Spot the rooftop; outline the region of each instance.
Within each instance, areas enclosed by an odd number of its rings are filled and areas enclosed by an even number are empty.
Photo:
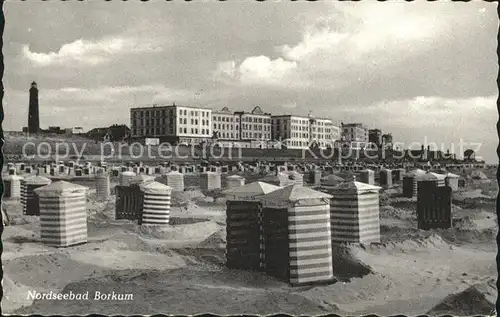
[[[43,184],[45,185],[51,183],[52,181],[48,178],[42,176],[36,175],[32,176],[31,176],[24,179],[24,182],[35,185],[38,184]]]
[[[356,181],[354,177],[351,179],[341,183],[335,187],[334,188],[335,191],[355,191],[359,193],[360,192],[373,192],[377,191],[378,192],[381,188],[381,187],[368,184],[361,182]]]
[[[52,183],[34,190],[37,195],[42,196],[58,196],[66,194],[77,193],[84,193],[89,188],[84,186],[64,181],[58,181],[53,183]]]
[[[169,108],[174,107],[189,108],[193,109],[202,110],[212,111],[212,109],[211,108],[199,107],[192,106],[180,105],[173,103],[171,104],[161,104],[145,105],[136,107],[132,107],[131,110],[143,110],[154,109]]]
[[[142,192],[150,194],[167,194],[171,192],[172,188],[168,186],[158,182],[154,181],[151,182],[143,183],[139,185],[140,188]]]
[[[234,188],[229,189],[224,191],[224,195],[225,194],[238,198],[242,199],[247,198],[254,198],[258,196],[265,195],[274,191],[280,188],[280,187],[260,181],[256,181],[246,185]]]
[[[290,185],[272,192],[262,197],[263,201],[275,202],[279,201],[288,202],[295,202],[301,200],[310,200],[317,199],[330,198],[333,196],[299,185]]]

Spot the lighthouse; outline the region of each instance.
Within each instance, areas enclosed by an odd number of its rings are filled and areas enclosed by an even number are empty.
[[[31,133],[39,133],[40,129],[39,114],[38,91],[37,85],[36,82],[32,82],[31,87],[29,91],[29,105],[28,128],[28,132]]]

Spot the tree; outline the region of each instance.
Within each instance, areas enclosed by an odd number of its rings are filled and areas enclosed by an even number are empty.
[[[471,149],[467,149],[464,153],[464,159],[471,160],[473,160],[475,156],[475,152]]]

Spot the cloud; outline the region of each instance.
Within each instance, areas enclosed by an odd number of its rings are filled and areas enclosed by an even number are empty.
[[[246,58],[239,66],[240,80],[243,84],[250,84],[261,83],[276,84],[283,83],[283,80],[287,78],[297,66],[296,61],[289,61],[279,58],[272,60],[269,57],[260,55],[262,56],[255,56]]]
[[[491,24],[484,25],[484,8],[465,12],[464,8],[441,5],[431,6],[437,10],[429,10],[429,4],[397,3],[336,3],[328,6],[323,14],[306,20],[303,26],[301,39],[297,42],[274,46],[274,53],[248,56],[232,68],[244,74],[234,77],[233,86],[238,83],[244,86],[249,84],[268,85],[285,89],[301,87],[311,89],[317,93],[336,92],[338,102],[367,103],[374,100],[409,98],[420,95],[437,95],[440,89],[447,97],[457,94],[464,98],[471,91],[476,90],[475,94],[492,94],[494,79],[487,85],[476,85],[477,81],[465,80],[456,66],[459,62],[474,75],[473,68],[486,70],[488,63],[496,63],[493,49],[486,54],[475,56],[476,52],[485,51],[486,34],[496,32]],[[464,51],[474,54],[474,58],[466,61]],[[477,29],[477,35],[471,36],[463,31]],[[467,41],[479,43],[468,47],[464,45]],[[483,25],[479,28],[473,25],[476,21]],[[462,53],[450,58],[453,51]],[[475,85],[470,89],[465,89],[464,85]]]
[[[301,42],[294,46],[284,45],[279,49],[283,54],[286,59],[294,61],[300,61],[309,56],[319,51],[326,50],[331,51],[344,40],[348,38],[349,34],[345,33],[338,33],[325,28],[321,30],[310,30],[306,31]]]
[[[24,57],[35,65],[41,67],[66,65],[68,66],[77,64],[94,66],[108,61],[120,54],[133,54],[149,52],[158,52],[163,51],[161,47],[151,43],[143,42],[138,39],[130,38],[116,38],[107,38],[96,42],[88,40],[79,39],[67,44],[62,45],[60,49],[56,52],[42,53],[32,52],[29,45],[22,46],[22,53]]]
[[[218,63],[216,69],[213,73],[213,79],[216,80],[221,81],[225,81],[226,83],[230,83],[235,79],[237,75],[236,62],[233,60],[228,60],[230,61],[226,61]]]
[[[213,76],[214,80],[230,85],[236,81],[244,85],[285,85],[285,80],[289,80],[297,66],[297,62],[278,58],[273,60],[266,56],[261,55],[259,56],[253,56],[245,58],[239,65],[233,60],[221,62],[217,64],[217,68],[213,72]]]

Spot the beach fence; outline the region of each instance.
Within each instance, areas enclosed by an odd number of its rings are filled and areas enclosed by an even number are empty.
[[[426,230],[435,229],[446,229],[451,228],[452,224],[451,205],[451,199],[452,189],[448,186],[438,186],[438,182],[432,181],[424,180],[419,182],[418,188],[417,205],[417,225],[418,229]]]
[[[170,217],[171,198],[172,188],[158,182],[153,181],[151,182],[144,182],[139,185],[142,195],[141,218],[138,218],[138,225],[152,226],[161,226],[168,225]]]
[[[34,190],[40,187],[46,186],[52,182],[51,180],[42,176],[36,175],[21,180],[21,204],[23,208],[23,215],[38,216],[40,215],[40,211],[38,203],[38,197],[35,195]]]
[[[300,185],[291,185],[272,192],[262,197],[263,213],[264,250],[265,272],[270,275],[294,285],[314,284],[327,282],[333,280],[333,269],[330,222],[330,195],[310,189]]]
[[[38,198],[40,213],[40,228],[41,242],[52,246],[63,247],[79,244],[87,242],[87,224],[86,195],[88,188],[80,185],[74,184],[64,181],[58,181],[36,189],[34,191]]]
[[[265,267],[264,248],[264,238],[262,218],[262,205],[258,198],[264,195],[279,189],[279,187],[263,182],[254,182],[243,186],[231,188],[223,191],[227,198],[226,203],[226,265],[231,268],[250,270],[261,270]]]
[[[379,195],[380,187],[356,181],[355,177],[352,178],[328,191],[332,196],[330,203],[331,237],[332,243],[336,244],[347,243],[367,243],[380,242],[380,224]]]

